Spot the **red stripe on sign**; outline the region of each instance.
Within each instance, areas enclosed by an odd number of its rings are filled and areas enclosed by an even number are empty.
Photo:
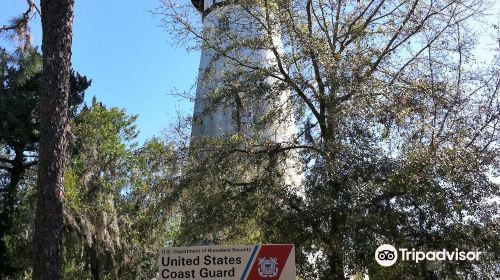
[[[278,280],[284,268],[291,251],[294,245],[262,245],[262,246],[256,258],[248,276],[247,280]]]

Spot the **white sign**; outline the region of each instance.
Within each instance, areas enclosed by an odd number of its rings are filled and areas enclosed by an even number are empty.
[[[221,246],[176,247],[166,248],[160,249],[159,272],[159,279],[195,279],[240,280],[257,280],[261,279],[270,280],[295,280],[295,261],[294,246],[290,244],[270,244],[266,245]]]

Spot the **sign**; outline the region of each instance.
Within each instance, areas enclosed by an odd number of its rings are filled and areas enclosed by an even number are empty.
[[[295,280],[295,259],[294,246],[290,244],[270,244],[266,245],[224,246],[173,247],[160,249],[159,272],[159,279],[196,279],[229,280]]]

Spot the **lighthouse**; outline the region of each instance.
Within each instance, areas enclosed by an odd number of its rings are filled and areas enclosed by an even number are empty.
[[[236,135],[266,143],[273,143],[279,146],[287,146],[295,140],[296,132],[293,113],[291,109],[290,92],[283,84],[280,78],[276,73],[277,63],[275,54],[271,48],[262,47],[261,43],[269,34],[263,24],[264,17],[263,8],[256,4],[252,6],[244,6],[237,1],[225,0],[192,0],[193,6],[201,12],[203,33],[201,55],[193,117],[193,123],[191,135],[194,143],[197,139],[209,139],[229,137]],[[288,184],[298,184],[299,172],[291,166],[297,166],[297,157],[295,153],[281,169],[286,173],[284,177]],[[271,40],[275,50],[282,52],[283,48],[279,33],[274,33]]]

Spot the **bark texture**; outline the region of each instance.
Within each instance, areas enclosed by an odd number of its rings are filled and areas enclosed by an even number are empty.
[[[43,61],[43,71],[40,83],[40,136],[38,182],[37,204],[35,226],[35,251],[33,273],[33,279],[61,279],[62,259],[61,261],[62,245],[64,181],[64,170],[66,154],[67,138],[68,106],[67,101],[70,88],[72,32],[74,0],[41,0],[41,16],[43,37],[42,41]]]

